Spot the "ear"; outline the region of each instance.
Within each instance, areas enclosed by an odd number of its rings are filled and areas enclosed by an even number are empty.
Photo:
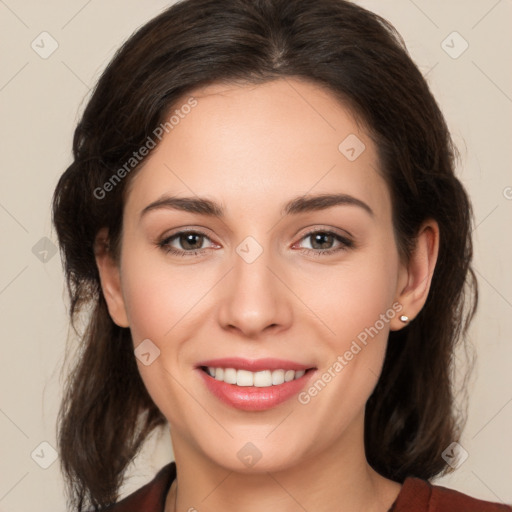
[[[437,260],[439,248],[439,228],[436,220],[427,220],[419,229],[415,247],[407,265],[402,264],[399,273],[397,291],[395,300],[402,305],[402,309],[391,322],[391,330],[398,330],[404,327],[418,315],[427,300],[435,267]],[[405,323],[400,320],[401,315],[406,315],[409,320]]]
[[[109,313],[114,323],[121,327],[129,327],[129,323],[121,287],[120,270],[118,265],[113,258],[109,247],[108,230],[103,227],[98,233],[95,239],[94,250],[96,263],[99,271],[101,286],[108,308]]]

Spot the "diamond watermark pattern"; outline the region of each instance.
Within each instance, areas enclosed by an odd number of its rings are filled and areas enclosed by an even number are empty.
[[[42,469],[46,469],[50,467],[55,461],[58,457],[57,451],[47,442],[43,441],[32,451],[31,456],[35,463],[39,465]]]
[[[237,246],[236,251],[244,260],[248,264],[252,263],[262,254],[263,250],[262,246],[251,236],[248,236]]]
[[[57,253],[57,249],[54,243],[50,239],[45,236],[40,239],[32,248],[32,252],[42,263],[46,263],[51,260],[56,253]]]
[[[146,366],[151,365],[160,355],[160,349],[149,339],[145,339],[140,343],[134,351],[135,355],[140,362]]]
[[[457,442],[452,442],[442,453],[442,457],[448,465],[455,469],[461,466],[469,456],[468,452]]]
[[[262,454],[260,450],[252,443],[248,442],[236,453],[240,461],[249,467],[253,466],[262,458]]]
[[[441,47],[452,59],[456,59],[460,57],[469,47],[469,43],[463,38],[461,34],[456,31],[452,31],[442,42]]]
[[[43,31],[32,41],[31,46],[34,51],[43,59],[47,59],[56,51],[59,46],[58,42],[47,32]]]
[[[365,144],[354,134],[350,134],[339,144],[338,149],[350,162],[354,161],[363,153],[366,148]]]

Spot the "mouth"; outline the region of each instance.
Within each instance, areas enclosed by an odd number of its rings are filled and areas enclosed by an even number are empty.
[[[301,391],[308,383],[317,369],[316,367],[288,361],[273,359],[262,359],[253,361],[237,358],[229,358],[201,362],[196,368],[200,374],[202,380],[211,394],[225,404],[235,408],[247,411],[263,411],[274,407],[288,400]]]

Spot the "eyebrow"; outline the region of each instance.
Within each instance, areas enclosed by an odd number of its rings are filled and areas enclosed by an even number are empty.
[[[335,206],[344,205],[355,206],[359,207],[365,211],[373,218],[375,215],[372,209],[366,203],[359,199],[347,194],[318,194],[316,195],[307,195],[295,197],[286,203],[281,210],[281,215],[292,215],[323,210]],[[141,213],[141,218],[149,212],[159,209],[170,209],[182,211],[220,218],[224,218],[225,214],[223,207],[217,203],[206,198],[197,197],[179,197],[164,195],[144,208]]]

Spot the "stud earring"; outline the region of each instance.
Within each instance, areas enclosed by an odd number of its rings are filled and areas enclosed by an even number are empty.
[[[409,320],[408,316],[404,315],[402,315],[398,318],[404,323],[407,323]]]

